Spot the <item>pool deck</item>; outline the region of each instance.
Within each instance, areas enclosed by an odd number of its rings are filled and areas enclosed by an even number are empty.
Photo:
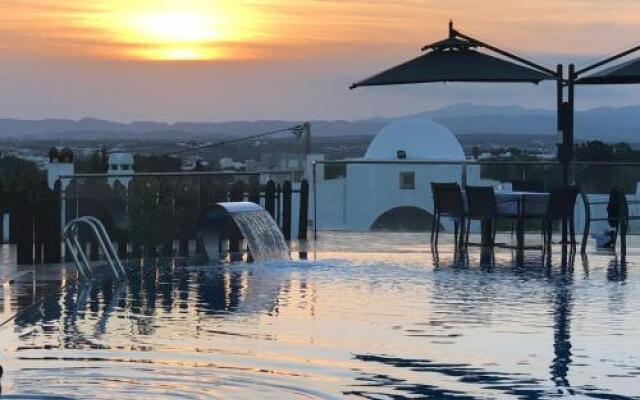
[[[434,255],[428,242],[428,234],[390,233],[320,232],[319,241],[308,245],[308,259],[328,260],[345,259],[357,263],[384,259],[385,255],[396,256],[401,252],[408,258],[415,258],[417,262],[433,265],[437,260],[444,264],[450,264],[455,262],[453,243],[449,235],[442,235],[438,253]],[[1,245],[0,250],[0,329],[6,325],[23,309],[38,305],[47,295],[57,292],[68,283],[77,279],[76,267],[70,263],[17,266],[15,262],[15,249],[9,245]],[[640,236],[628,236],[627,261],[640,262]],[[619,250],[615,253],[609,250],[596,249],[591,240],[586,255],[586,262],[591,257],[617,259],[621,256]],[[518,251],[511,249],[496,248],[494,254],[507,258],[511,253],[515,264],[519,262],[517,256]],[[482,248],[469,246],[468,251],[468,260],[481,260]],[[560,245],[556,245],[553,250],[556,257],[552,262],[552,268],[559,264]],[[536,254],[542,254],[540,250],[527,250],[526,254],[534,258]],[[295,260],[299,246],[294,243],[292,249]],[[575,263],[586,263],[578,254]],[[354,247],[352,243],[361,243],[361,246]],[[480,239],[471,237],[472,242]],[[374,236],[376,240],[367,240]],[[106,270],[106,265],[99,263]]]

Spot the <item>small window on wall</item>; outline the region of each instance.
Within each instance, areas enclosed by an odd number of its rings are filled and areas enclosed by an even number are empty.
[[[112,164],[111,166],[111,170],[118,170],[118,165],[116,164]]]
[[[413,172],[400,172],[399,178],[400,188],[400,189],[404,189],[411,190],[415,189],[415,173]]]

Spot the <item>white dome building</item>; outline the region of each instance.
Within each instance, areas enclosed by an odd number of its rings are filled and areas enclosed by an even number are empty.
[[[402,159],[401,156],[408,160],[455,161],[465,161],[466,158],[462,147],[452,132],[444,126],[424,118],[407,118],[393,122],[385,127],[378,133],[370,144],[364,158],[366,160],[389,160]]]
[[[320,173],[317,185],[317,223],[319,229],[338,229],[362,231],[377,229],[418,230],[430,229],[433,204],[430,182],[462,182],[465,178],[469,184],[480,184],[479,168],[475,167],[463,168],[466,158],[462,147],[452,132],[442,125],[423,118],[406,118],[391,123],[382,129],[371,142],[363,158],[356,160],[344,160],[346,166],[344,175],[333,179],[323,179],[324,174]]]

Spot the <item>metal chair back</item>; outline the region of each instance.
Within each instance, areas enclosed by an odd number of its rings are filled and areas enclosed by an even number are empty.
[[[547,205],[546,219],[554,220],[567,219],[572,219],[574,214],[574,210],[577,197],[579,191],[578,188],[564,188],[562,189],[555,190],[550,193]]]
[[[628,215],[628,205],[626,197],[624,192],[617,187],[613,187],[610,193],[609,200],[607,206],[607,218],[609,225],[613,228],[617,228],[620,223],[625,220]]]
[[[442,215],[446,215],[458,217],[462,217],[464,214],[464,203],[461,189],[457,183],[440,183],[432,182],[431,184],[434,201],[434,211]]]
[[[466,186],[465,190],[467,202],[467,217],[474,219],[497,219],[497,209],[494,188],[491,186]]]

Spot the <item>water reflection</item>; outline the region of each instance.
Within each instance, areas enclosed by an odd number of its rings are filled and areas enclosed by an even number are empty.
[[[562,275],[555,280],[554,287],[555,296],[554,303],[554,338],[553,342],[554,352],[554,357],[550,367],[552,379],[558,387],[569,388],[570,384],[568,378],[569,367],[572,361],[571,344],[571,333],[572,281],[572,274],[563,269]]]
[[[538,279],[546,278],[553,291],[553,357],[550,367],[550,378],[559,391],[555,394],[564,395],[575,395],[569,379],[570,367],[572,363],[571,323],[572,319],[574,267],[576,251],[569,246],[562,245],[556,269],[552,269],[553,262],[550,253],[543,257],[545,267],[543,275],[537,275]],[[460,382],[473,382],[485,387],[521,398],[534,399],[545,397],[549,392],[535,388],[544,382],[530,378],[522,379],[516,374],[502,374],[475,368],[470,365],[444,364],[426,360],[407,359],[367,354],[356,355],[361,361],[381,363],[420,372],[436,373],[459,378]],[[468,249],[445,254],[448,258],[443,259],[437,249],[433,249],[433,263],[436,270],[454,270],[467,269],[473,265],[479,267],[480,271],[491,272],[496,265],[495,250],[491,247],[482,247],[470,257]],[[415,384],[386,375],[377,374],[360,377],[366,387],[376,386],[393,387],[394,391],[431,398],[474,398],[466,396],[464,392],[448,391],[431,385]],[[528,261],[524,251],[516,250],[512,252],[511,264],[509,268],[512,274],[525,278],[536,277],[535,270],[540,271],[540,262],[535,254]],[[475,286],[472,282],[466,293],[473,293],[468,299],[462,298],[463,304],[473,303],[473,308],[462,307],[461,312],[466,314],[466,322],[488,323],[491,319],[490,311],[483,312],[482,300],[478,305],[479,295]],[[624,282],[627,278],[627,268],[624,259],[620,262],[615,258],[608,263],[606,277],[611,282]],[[595,387],[582,387],[582,393],[596,398],[607,399],[625,399],[625,396],[613,395]],[[434,292],[434,298],[445,297],[450,293],[459,291],[451,288],[451,279],[445,279],[441,290],[436,277]],[[587,256],[583,253],[582,259],[584,275],[589,277],[589,261]],[[497,293],[485,293],[480,298],[488,302],[501,296]],[[362,391],[346,392],[368,398],[376,398],[372,392]],[[463,285],[468,285],[470,280],[465,280]],[[392,398],[405,398],[400,395]],[[438,321],[430,321],[432,325]]]
[[[93,386],[106,381],[116,397],[126,392],[144,397],[169,397],[160,389],[185,398],[325,398],[348,397],[378,399],[433,398],[442,399],[509,398],[538,399],[572,395],[604,399],[624,399],[640,393],[632,384],[623,384],[640,375],[635,339],[640,331],[640,313],[633,307],[624,306],[640,300],[634,279],[628,275],[627,264],[599,255],[577,269],[571,251],[556,250],[550,267],[541,261],[540,251],[515,252],[472,247],[461,254],[447,251],[436,254],[432,265],[426,252],[368,253],[352,256],[359,261],[208,266],[197,267],[153,262],[131,266],[129,283],[120,284],[106,280],[83,285],[72,284],[14,320],[16,350],[10,360],[19,374],[12,375],[13,390],[27,394],[44,388],[52,393],[89,397]],[[609,349],[604,344],[615,334],[617,348]]]
[[[224,315],[230,313],[277,313],[279,297],[290,289],[287,275],[265,269],[245,269],[197,267],[178,267],[158,264],[150,265],[141,264],[132,269],[127,282],[115,282],[109,279],[96,280],[92,282],[70,283],[59,294],[45,297],[40,306],[27,308],[15,317],[15,326],[26,328],[36,325],[42,326],[44,333],[51,335],[61,328],[63,335],[63,348],[96,347],[91,343],[84,340],[87,336],[99,337],[107,333],[109,322],[113,317],[122,318],[122,311],[127,310],[127,316],[135,328],[135,335],[154,335],[158,326],[158,320],[164,314],[186,313],[192,315]],[[93,321],[92,331],[87,332],[87,325],[83,323],[84,333],[80,334],[79,324],[83,321]],[[308,283],[304,282],[298,287],[303,291],[308,290]],[[62,319],[61,327],[56,323]]]

